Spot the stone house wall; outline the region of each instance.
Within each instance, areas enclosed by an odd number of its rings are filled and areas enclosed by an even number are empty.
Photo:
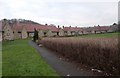
[[[14,40],[14,36],[13,31],[9,24],[5,24],[4,28],[3,29],[4,33],[3,34],[3,40]]]
[[[0,31],[0,43],[2,40],[2,31]]]
[[[67,36],[71,36],[71,31],[67,31]]]
[[[65,34],[63,30],[64,29],[60,29],[59,32],[59,36],[65,36]]]
[[[102,33],[99,31],[95,31],[96,34]]]
[[[23,39],[28,38],[28,36],[27,31],[25,27],[24,26],[21,32],[22,38]]]
[[[38,30],[38,35],[39,37],[43,37],[44,35],[44,31],[42,30]]]
[[[92,32],[90,33],[95,34],[95,31],[93,30],[90,31]]]
[[[50,37],[54,36],[54,32],[53,34],[51,30],[47,30],[46,36],[49,37]]]
[[[21,39],[21,35],[19,34],[17,30],[14,30],[14,39]]]
[[[72,30],[71,35],[75,36],[73,35],[76,35],[76,33],[77,32],[73,31]]]
[[[53,36],[59,36],[59,32],[52,32]]]
[[[88,34],[88,32],[84,30],[83,33],[84,34]]]
[[[78,34],[81,35],[83,34],[82,31],[79,31]]]

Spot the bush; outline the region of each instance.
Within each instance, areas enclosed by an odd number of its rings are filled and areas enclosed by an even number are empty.
[[[118,74],[119,71],[117,66],[118,64],[118,39],[116,38],[88,38],[90,39],[86,38],[46,38],[41,41],[41,42],[44,46],[60,54],[65,57],[71,59],[69,60],[74,60],[79,63],[86,64],[86,65],[92,67],[90,68],[95,68],[103,71],[110,72],[115,75],[119,75]]]
[[[34,31],[33,41],[36,42],[38,39],[38,32],[35,28]]]

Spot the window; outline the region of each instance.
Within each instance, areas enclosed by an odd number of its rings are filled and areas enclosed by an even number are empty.
[[[57,32],[58,37],[59,36],[59,32]]]
[[[22,32],[17,32],[20,33]]]
[[[46,36],[46,32],[44,32],[45,37]]]

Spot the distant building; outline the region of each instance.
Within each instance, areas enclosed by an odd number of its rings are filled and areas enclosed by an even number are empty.
[[[59,31],[59,36],[65,36],[64,30],[60,28]]]
[[[63,29],[65,36],[75,36],[83,34],[83,29],[79,27],[74,27],[68,26],[70,27],[64,27]]]
[[[110,30],[110,26],[95,26],[93,29],[93,30],[95,34],[98,33],[106,33]]]
[[[2,40],[2,21],[0,21],[0,43]]]
[[[112,32],[116,32],[118,29],[118,25],[104,26],[97,26],[84,28],[83,26],[83,28],[77,27],[70,27],[72,26],[66,27],[61,28],[58,26],[57,28],[55,25],[51,24],[52,25],[44,24],[46,25],[36,24],[35,22],[35,24],[27,22],[23,23],[15,21],[13,24],[12,21],[3,20],[1,21],[0,22],[0,42],[3,38],[3,40],[9,40],[20,39],[24,39],[29,37],[33,37],[34,35],[34,30],[35,28],[38,32],[39,38],[44,37],[50,37],[65,36],[75,36],[89,34],[105,33]]]
[[[3,25],[2,28],[2,34],[3,32],[2,36],[3,40],[14,40],[14,34],[12,28],[8,22],[7,21],[7,20],[2,21],[6,23],[1,24]]]
[[[22,38],[23,39],[28,38],[28,35],[27,30],[25,26],[24,25],[21,32]]]

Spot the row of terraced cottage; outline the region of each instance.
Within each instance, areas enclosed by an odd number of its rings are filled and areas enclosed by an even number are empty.
[[[18,23],[11,24],[6,21],[0,21],[0,36],[1,40],[12,40],[21,38],[24,39],[29,37],[33,37],[35,28],[38,32],[39,37],[49,37],[64,36],[75,36],[87,34],[93,34],[100,33],[115,32],[117,28],[118,27],[113,25],[109,26],[97,26],[84,28],[76,27],[70,27],[72,26],[67,27],[63,26],[61,27],[58,25],[57,27],[53,25],[46,25],[36,24],[26,23],[22,23],[16,22]]]

